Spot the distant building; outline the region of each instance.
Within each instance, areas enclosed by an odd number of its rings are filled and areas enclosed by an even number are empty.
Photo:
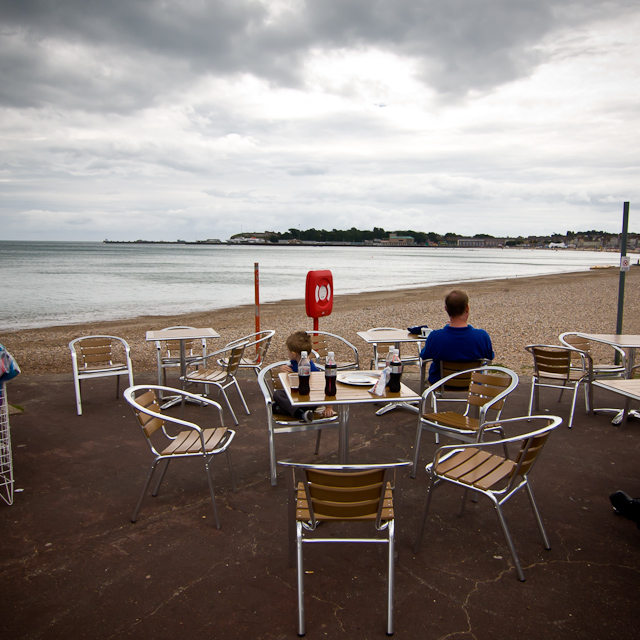
[[[387,246],[389,245],[394,246],[408,246],[415,245],[415,239],[411,236],[400,236],[394,233],[391,233],[388,239],[381,240],[381,244]]]
[[[508,238],[495,238],[491,237],[487,238],[475,237],[473,238],[458,238],[457,242],[457,246],[462,247],[471,247],[475,248],[482,247],[482,248],[489,247],[494,247],[505,246],[507,242]]]

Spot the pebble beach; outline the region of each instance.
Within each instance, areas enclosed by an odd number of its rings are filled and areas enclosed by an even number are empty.
[[[416,289],[355,294],[335,297],[332,314],[319,320],[319,329],[340,335],[358,347],[363,368],[368,366],[371,350],[355,333],[376,326],[407,328],[421,323],[440,329],[447,321],[442,299],[453,288],[462,288],[470,294],[471,325],[487,330],[491,336],[496,356],[494,362],[525,376],[531,369],[530,354],[523,348],[528,344],[557,344],[559,334],[567,330],[594,333],[615,333],[617,314],[620,273],[616,267],[553,275],[465,283],[459,286],[449,284]],[[222,336],[211,347],[218,348],[231,341],[255,331],[255,305],[247,305],[228,309],[169,316],[141,316],[135,319],[80,324],[34,329],[0,332],[0,341],[17,360],[24,374],[71,374],[71,365],[68,344],[74,338],[85,335],[105,334],[123,337],[131,347],[134,371],[156,371],[155,345],[145,340],[146,331],[177,325],[212,327]],[[292,330],[313,328],[313,320],[306,316],[304,299],[260,305],[260,328],[276,330],[267,361],[286,359],[285,338]],[[640,267],[634,266],[626,273],[623,333],[640,335]]]

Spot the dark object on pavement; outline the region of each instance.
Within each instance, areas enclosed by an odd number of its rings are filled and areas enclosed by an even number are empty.
[[[640,499],[632,499],[629,495],[622,491],[617,491],[609,496],[612,505],[616,514],[620,515],[635,522],[640,529]]]

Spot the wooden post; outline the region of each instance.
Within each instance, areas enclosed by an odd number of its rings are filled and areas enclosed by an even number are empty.
[[[254,275],[255,297],[255,329],[256,333],[260,331],[260,313],[259,290],[259,263],[254,263]],[[258,344],[256,344],[256,355],[258,354],[259,348]]]

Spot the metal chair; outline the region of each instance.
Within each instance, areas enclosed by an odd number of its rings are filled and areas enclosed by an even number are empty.
[[[600,349],[612,350],[612,361],[608,362],[596,361],[594,357],[594,346],[592,342],[577,332],[566,332],[559,335],[559,340],[563,345],[580,351],[581,353],[572,352],[571,368],[587,374],[590,387],[586,397],[588,412],[592,405],[592,396],[591,381],[598,379],[625,378],[627,356],[625,350],[613,344],[598,343]]]
[[[414,554],[419,550],[434,488],[446,482],[462,487],[464,491],[461,514],[464,510],[468,489],[488,497],[494,507],[508,547],[515,565],[518,579],[524,581],[524,575],[502,511],[502,506],[516,493],[525,487],[545,548],[550,550],[550,544],[532,492],[529,475],[551,432],[561,424],[561,418],[554,416],[532,416],[527,418],[521,417],[502,420],[501,424],[505,427],[524,423],[529,430],[533,426],[534,430],[518,436],[487,442],[445,446],[436,451],[432,462],[426,466],[429,480],[420,526],[414,547]],[[492,449],[518,443],[519,451],[514,460],[499,454],[491,453]],[[485,426],[498,426],[495,422]]]
[[[275,330],[265,330],[242,337],[227,344],[224,349],[229,349],[240,345],[244,345],[245,351],[238,368],[239,370],[246,369],[252,370],[257,376],[265,363],[267,354],[272,338],[275,334]],[[227,358],[220,358],[217,363],[222,366],[226,366],[227,362]],[[255,348],[255,355],[251,356],[247,355],[252,348]]]
[[[303,545],[307,543],[321,543],[350,542],[386,544],[388,552],[387,609],[387,634],[392,635],[394,631],[393,617],[395,517],[394,506],[395,472],[398,468],[412,465],[409,461],[378,465],[315,465],[278,461],[280,465],[291,468],[287,478],[288,506],[289,562],[293,566],[295,554],[297,569],[298,603],[298,636],[304,636],[305,629]],[[385,533],[386,537],[318,537],[313,535],[319,522],[324,522],[323,531],[332,522],[353,522],[368,521],[374,524],[376,530]],[[295,477],[298,471],[299,480]]]
[[[205,357],[192,361],[187,367],[186,375],[183,379],[185,383],[209,385],[217,387],[224,397],[236,426],[238,422],[225,389],[234,386],[243,404],[247,415],[250,415],[250,411],[245,400],[236,377],[237,372],[243,357],[245,345],[240,344],[230,348],[225,347],[209,354]],[[222,359],[227,364],[221,365],[217,364],[217,359]],[[183,396],[182,406],[186,400]],[[213,366],[208,362],[212,360]]]
[[[313,431],[317,431],[316,446],[313,454],[317,455],[319,451],[322,429],[338,429],[338,415],[325,418],[318,410],[314,415],[313,421],[309,423],[286,414],[275,413],[274,408],[276,404],[273,395],[275,389],[282,388],[277,374],[280,367],[289,364],[288,360],[274,363],[262,369],[258,377],[258,383],[263,395],[266,411],[269,440],[270,475],[272,487],[277,485],[277,475],[275,445],[275,434],[294,433]]]
[[[180,340],[159,340],[155,341],[157,360],[158,385],[162,385],[167,386],[167,369],[174,369],[180,370]],[[184,340],[185,356],[185,360],[187,364],[206,356],[207,354],[207,344],[206,337],[198,340]],[[195,329],[191,326],[180,325],[176,326],[166,327],[163,331],[179,330],[184,329]]]
[[[373,356],[371,360],[370,368],[375,369],[384,368],[386,362],[386,358],[391,347],[395,347],[395,343],[391,342],[382,342],[376,343],[372,343],[373,352]],[[419,367],[421,363],[419,355],[419,342],[412,343],[418,350],[418,352],[415,356],[403,355],[400,347],[400,356],[403,366],[408,366],[415,365]],[[403,331],[395,327],[376,327],[368,330],[368,333],[379,331]]]
[[[118,337],[106,335],[96,335],[77,338],[68,343],[71,354],[77,410],[77,415],[82,415],[81,390],[81,380],[88,379],[116,376],[116,399],[119,395],[119,382],[120,376],[128,376],[129,386],[133,386],[133,370],[129,344],[123,339]]]
[[[335,334],[321,331],[306,331],[311,338],[314,355],[314,360],[319,369],[324,369],[324,364],[327,355],[330,351],[334,351],[338,371],[353,370],[359,369],[359,358],[358,349],[350,342],[344,338]]]
[[[125,390],[124,397],[131,406],[141,428],[146,441],[154,457],[138,502],[131,518],[132,523],[136,521],[144,497],[158,464],[165,461],[152,494],[156,497],[171,460],[182,458],[198,458],[203,460],[213,508],[216,526],[219,530],[220,526],[210,469],[212,457],[224,452],[227,458],[233,488],[235,492],[235,481],[228,449],[235,435],[234,431],[224,427],[222,408],[217,402],[183,391],[157,385],[137,385]],[[182,419],[169,416],[161,411],[156,393],[164,391],[197,400],[202,404],[214,409],[214,425],[210,428],[202,428],[196,424]],[[171,425],[175,425],[183,430],[176,435],[169,434],[167,427]]]
[[[486,365],[475,369],[459,371],[439,380],[422,394],[416,436],[412,477],[415,477],[419,454],[422,431],[427,430],[436,433],[436,444],[440,435],[448,436],[465,442],[476,442],[481,440],[487,428],[488,415],[489,411],[495,412],[494,417],[498,420],[504,407],[506,397],[515,389],[519,381],[516,373],[503,367]],[[469,387],[465,400],[465,409],[463,413],[447,410],[439,410],[438,404],[443,402],[438,393],[449,386],[458,389],[458,379],[463,380]],[[432,411],[427,410],[430,400]],[[498,424],[494,431],[501,431]],[[473,410],[477,415],[471,415]]]
[[[535,399],[535,411],[539,411],[539,387],[560,389],[559,402],[562,398],[563,392],[568,388],[573,388],[573,395],[570,416],[567,427],[572,428],[578,391],[581,384],[589,379],[589,367],[579,369],[572,367],[572,358],[577,357],[584,357],[584,353],[572,347],[539,344],[535,345],[528,345],[524,348],[531,353],[534,361],[534,368],[528,414],[531,416]],[[588,413],[589,405],[588,393],[585,393],[585,405]]]

